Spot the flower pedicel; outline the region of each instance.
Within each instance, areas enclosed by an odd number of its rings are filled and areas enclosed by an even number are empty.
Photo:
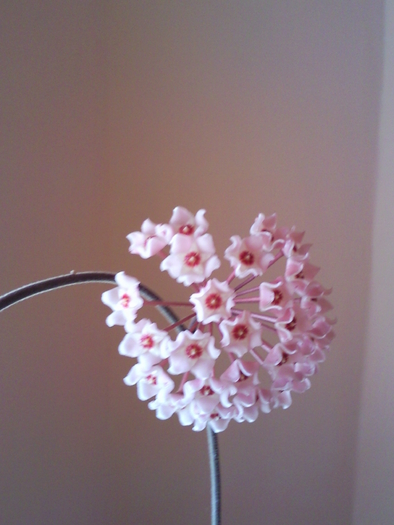
[[[181,425],[193,425],[193,430],[202,430],[209,424],[215,432],[225,430],[231,420],[253,422],[260,411],[267,413],[276,407],[288,408],[291,403],[291,392],[305,392],[310,386],[309,378],[317,371],[318,364],[323,361],[334,335],[332,321],[325,316],[332,307],[326,297],[330,292],[314,279],[319,269],[309,262],[309,244],[302,244],[303,234],[292,228],[277,228],[276,214],[266,217],[259,213],[246,237],[233,236],[224,256],[230,263],[231,271],[226,280],[222,282],[210,276],[220,265],[205,217],[205,210],[199,210],[195,216],[183,207],[176,207],[168,224],[155,224],[147,218],[140,231],[129,234],[130,253],[146,258],[157,255],[161,260],[160,269],[184,285],[193,287],[189,302],[153,301],[141,299],[138,281],[122,272],[115,275],[118,287],[104,293],[101,300],[114,311],[107,317],[107,325],[124,325],[126,334],[119,347],[120,354],[138,359],[124,380],[127,385],[137,385],[138,398],[150,401],[148,405],[160,419],[167,419],[177,412]],[[137,320],[138,311],[144,304],[171,306],[183,309],[180,321],[162,329],[148,319]],[[284,272],[273,280],[265,281],[261,278],[280,259],[285,260]],[[228,361],[222,373],[214,372],[219,355]],[[178,332],[181,324],[189,329]],[[176,385],[174,376],[180,376]]]

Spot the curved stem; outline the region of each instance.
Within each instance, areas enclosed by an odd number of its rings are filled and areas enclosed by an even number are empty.
[[[95,282],[102,282],[104,283],[115,284],[115,274],[107,272],[81,272],[79,273],[71,272],[68,274],[51,278],[26,285],[0,296],[0,311],[1,311],[13,305],[30,297],[55,289],[82,283]]]
[[[52,290],[78,284],[87,283],[95,283],[99,282],[111,284],[116,284],[114,273],[106,272],[71,272],[71,273],[47,279],[26,285],[0,296],[0,311],[26,299]],[[208,424],[207,432],[211,486],[211,525],[220,525],[221,521],[221,495],[220,482],[219,453],[217,435]],[[160,305],[155,306],[167,321],[174,323],[178,323],[179,319],[171,309],[167,306]],[[141,284],[139,285],[141,295],[144,299],[162,302],[160,297],[148,288]],[[178,331],[186,330],[182,324],[176,327]]]

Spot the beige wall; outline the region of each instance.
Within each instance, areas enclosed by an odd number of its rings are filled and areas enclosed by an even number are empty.
[[[0,146],[1,150],[0,199],[1,293],[28,282],[71,271],[109,267],[107,246],[109,237],[107,203],[108,171],[105,166],[103,151],[105,140],[105,84],[103,16],[96,3],[76,1],[54,2],[6,2],[0,4],[1,105]],[[67,289],[33,299],[1,314],[0,387],[0,523],[5,525],[80,524],[107,524],[108,464],[108,349],[103,342],[105,335],[102,328],[106,309],[97,303],[102,285]]]
[[[219,255],[228,246],[230,234],[244,235],[258,212],[277,212],[281,223],[307,229],[306,240],[313,243],[313,262],[322,266],[321,280],[335,289],[332,296],[338,321],[332,352],[306,394],[296,397],[291,409],[262,416],[252,425],[232,425],[220,436],[223,482],[223,523],[348,524],[352,519],[358,419],[364,356],[370,284],[373,213],[376,175],[383,47],[383,1],[344,2],[310,1],[155,2],[115,2],[20,3],[1,7],[5,31],[1,31],[3,124],[1,194],[3,268],[0,292],[41,277],[79,269],[126,270],[167,297],[186,293],[159,271],[155,261],[142,262],[128,256],[125,235],[138,228],[145,217],[164,222],[178,203],[195,211],[204,206]],[[0,515],[6,524],[79,523],[147,523],[198,524],[209,521],[208,476],[205,436],[181,427],[175,419],[161,423],[122,381],[132,363],[116,353],[122,330],[109,331],[103,323],[107,310],[99,303],[100,285],[56,292],[15,307],[0,316],[3,338],[0,391],[2,460]]]
[[[377,168],[378,173],[374,215],[372,273],[370,288],[369,318],[366,356],[362,382],[363,388],[362,394],[355,490],[354,524],[365,525],[372,523],[387,524],[394,522],[393,488],[394,484],[394,457],[393,453],[394,433],[393,403],[394,395],[393,371],[394,365],[393,339],[394,335],[393,316],[393,235],[394,213],[393,207],[394,197],[394,156],[393,151],[394,129],[394,2],[386,2],[385,25],[384,69],[379,132],[379,154]]]

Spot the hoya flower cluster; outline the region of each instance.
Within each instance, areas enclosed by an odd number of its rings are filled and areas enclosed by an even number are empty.
[[[124,325],[126,334],[119,347],[119,353],[138,360],[123,381],[128,385],[137,385],[138,398],[150,401],[148,405],[160,419],[167,419],[177,412],[181,425],[193,425],[193,430],[203,430],[208,423],[216,432],[224,430],[232,419],[238,422],[255,420],[260,411],[267,413],[278,407],[286,408],[291,405],[291,392],[305,392],[310,386],[310,378],[317,370],[318,364],[323,361],[334,334],[325,313],[332,308],[326,297],[330,292],[314,279],[319,269],[308,261],[310,245],[302,244],[303,234],[292,228],[278,228],[275,214],[267,217],[259,213],[246,237],[233,236],[224,256],[232,268],[226,280],[220,281],[210,275],[221,265],[202,209],[194,215],[184,208],[176,207],[168,224],[155,224],[147,218],[140,231],[128,235],[131,253],[146,258],[157,255],[161,260],[160,269],[184,285],[192,288],[189,302],[161,301],[148,301],[141,298],[138,281],[122,272],[116,275],[117,287],[103,294],[102,301],[114,310],[107,319],[107,325]],[[179,322],[160,328],[148,319],[136,319],[143,304],[171,306],[182,311]],[[263,281],[268,270],[277,263],[281,275]]]

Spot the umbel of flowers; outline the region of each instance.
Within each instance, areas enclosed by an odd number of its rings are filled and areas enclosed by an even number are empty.
[[[127,236],[130,242],[130,253],[146,258],[157,256],[161,259],[160,269],[192,291],[189,302],[143,300],[140,294],[138,281],[122,272],[116,275],[117,287],[102,294],[102,301],[113,310],[106,321],[109,326],[124,325],[126,334],[119,347],[120,354],[137,359],[124,381],[127,385],[137,385],[138,398],[150,401],[148,405],[160,419],[166,419],[176,413],[182,425],[193,425],[193,430],[202,430],[209,424],[215,432],[223,431],[232,419],[238,422],[256,420],[260,411],[267,413],[276,407],[289,408],[292,392],[302,393],[310,387],[310,378],[324,359],[334,334],[326,314],[332,307],[326,298],[329,293],[315,278],[320,269],[309,262],[309,244],[302,244],[303,234],[292,228],[277,227],[276,214],[266,217],[259,213],[246,237],[233,236],[224,256],[232,268],[225,282],[210,276],[220,265],[205,217],[205,210],[199,210],[195,216],[185,208],[176,207],[168,224],[156,224],[148,219],[143,222],[141,230]],[[138,311],[145,304],[169,306],[184,309],[179,321],[161,329],[149,319],[137,319]],[[281,274],[269,280],[263,280],[266,272],[281,259]],[[219,355],[222,363],[220,373],[215,368]],[[188,328],[179,332],[180,325]]]

